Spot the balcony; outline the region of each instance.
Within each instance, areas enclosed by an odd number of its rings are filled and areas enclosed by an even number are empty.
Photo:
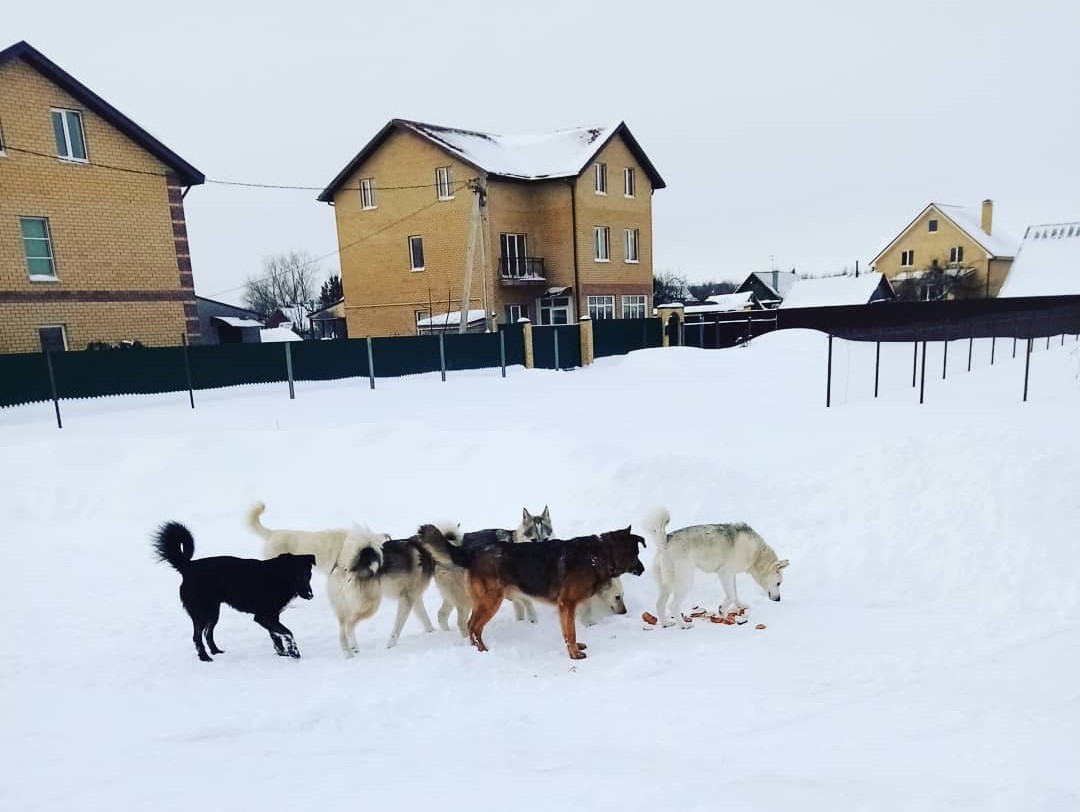
[[[544,258],[536,257],[499,257],[499,276],[503,285],[510,286],[521,286],[546,284],[547,280],[544,263]]]

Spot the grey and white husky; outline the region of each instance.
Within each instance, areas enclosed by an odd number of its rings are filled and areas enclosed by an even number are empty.
[[[736,587],[736,575],[747,572],[773,601],[779,601],[783,571],[789,564],[788,560],[779,560],[773,549],[750,527],[745,523],[694,525],[667,533],[670,517],[667,509],[659,509],[646,520],[645,532],[655,540],[655,553],[652,566],[659,588],[656,616],[664,626],[690,626],[683,618],[686,598],[693,583],[695,569],[719,575],[725,599],[720,611],[727,613],[747,608],[739,602]]]
[[[437,614],[438,623],[443,630],[449,630],[449,617],[452,610],[457,609],[457,626],[462,636],[467,636],[467,619],[472,607],[463,569],[436,563],[434,579],[443,601]],[[515,530],[489,529],[464,533],[457,532],[456,536],[462,539],[461,547],[480,546],[493,541],[524,543],[549,540],[554,533],[548,505],[541,513],[534,515],[523,507],[521,524]],[[525,596],[519,596],[512,599],[516,621],[527,618],[530,623],[537,623],[537,616],[533,602]]]

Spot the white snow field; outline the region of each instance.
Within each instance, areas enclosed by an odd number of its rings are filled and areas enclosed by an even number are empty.
[[[282,384],[197,393],[193,412],[184,393],[63,403],[65,429],[56,430],[50,403],[0,410],[4,656],[0,664],[3,763],[0,808],[7,810],[540,810],[1074,810],[1080,807],[1075,738],[1080,725],[1080,430],[1080,355],[1073,339],[1034,344],[1029,403],[1022,403],[1023,355],[1001,340],[989,367],[990,341],[975,342],[972,373],[966,373],[967,341],[950,345],[948,380],[941,381],[941,344],[930,346],[924,406],[911,386],[911,345],[882,346],[882,397],[873,399],[873,346],[836,341],[833,408],[824,407],[826,338],[795,330],[756,339],[748,349],[650,349],[569,372],[511,370],[388,379],[298,385],[295,402]],[[789,560],[781,603],[771,603],[745,575],[739,580],[751,623],[644,631],[640,616],[656,600],[652,576],[625,577],[629,613],[580,631],[589,659],[570,663],[551,607],[536,625],[515,622],[508,604],[486,630],[490,653],[479,654],[453,632],[424,633],[411,617],[397,649],[385,648],[394,604],[358,628],[362,653],[346,661],[318,573],[312,602],[297,601],[283,616],[304,655],[299,662],[277,657],[264,630],[226,607],[216,637],[226,652],[207,665],[196,660],[174,570],[151,558],[150,533],[165,519],[183,520],[195,534],[197,556],[259,553],[242,517],[255,498],[267,502],[266,526],[318,529],[361,521],[400,537],[424,521],[458,517],[466,528],[516,525],[522,507],[551,509],[557,533],[565,537],[635,523],[656,503],[671,509],[672,526],[744,519]],[[699,573],[690,602],[715,607],[721,595],[717,579]],[[433,587],[425,599],[432,618],[440,602]]]

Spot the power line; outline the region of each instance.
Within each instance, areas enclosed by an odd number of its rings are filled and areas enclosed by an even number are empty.
[[[220,179],[205,179],[204,184],[210,185],[281,190],[306,191],[323,191],[326,186],[295,185],[239,181]],[[113,165],[104,163],[87,161],[85,165],[108,170],[155,177],[165,178],[168,174],[161,172]],[[438,182],[427,184],[392,186],[375,186],[376,193],[387,191],[427,189],[440,187]],[[60,156],[17,147],[4,143],[4,150],[44,158],[54,161]],[[456,190],[464,188],[470,181],[455,181],[450,184]],[[360,191],[359,186],[341,186],[342,189],[350,191]]]

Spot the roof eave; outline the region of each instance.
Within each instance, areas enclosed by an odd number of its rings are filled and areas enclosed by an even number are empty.
[[[578,176],[585,172],[594,161],[596,157],[616,135],[621,135],[630,150],[649,178],[653,190],[666,188],[666,183],[629,129],[625,122],[620,122],[594,151],[578,171]]]

